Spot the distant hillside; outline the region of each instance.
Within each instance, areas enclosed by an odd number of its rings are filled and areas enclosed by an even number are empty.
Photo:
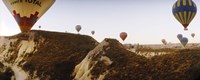
[[[158,49],[163,48],[175,48],[179,49],[190,48],[200,48],[200,43],[188,43],[184,48],[181,43],[168,43],[167,45],[159,44],[124,44],[124,46],[126,46],[128,48],[136,48],[138,46],[142,46],[148,48]]]
[[[117,40],[113,39],[106,39],[100,43],[96,48],[89,52],[87,56],[85,58],[80,64],[76,66],[74,74],[75,74],[75,79],[88,80],[140,80],[199,80],[200,78],[200,50],[198,49],[183,49],[179,50],[174,53],[157,56],[156,56],[149,58],[137,55],[136,54],[126,50],[126,48],[120,43]]]
[[[62,33],[45,31],[32,31],[27,34],[18,34],[14,36],[4,37],[0,37],[0,80],[200,80],[200,52],[199,48],[195,48],[177,49],[175,51],[171,51],[167,54],[159,55],[148,58],[140,55],[136,53],[130,51],[115,39],[111,39],[105,38],[102,42],[98,43],[96,40],[91,37],[86,35],[66,33]],[[24,39],[24,35],[29,35],[29,39]],[[162,50],[164,51],[173,50],[173,48]]]

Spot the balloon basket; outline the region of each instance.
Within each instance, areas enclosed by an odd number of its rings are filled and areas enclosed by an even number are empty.
[[[186,28],[183,29],[186,31],[188,31],[188,29]]]

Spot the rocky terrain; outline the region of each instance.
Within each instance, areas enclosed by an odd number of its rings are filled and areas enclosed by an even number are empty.
[[[63,33],[43,31],[31,31],[30,33],[26,34],[21,33],[13,36],[5,36],[0,38],[0,80],[200,80],[200,49],[182,49],[173,51],[168,54],[159,55],[148,58],[130,51],[115,39],[110,39],[106,38],[100,43],[91,37],[86,35],[67,33]],[[28,39],[24,39],[24,35],[28,35],[29,35]]]

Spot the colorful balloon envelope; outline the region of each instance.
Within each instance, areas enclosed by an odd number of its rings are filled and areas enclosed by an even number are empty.
[[[180,42],[183,37],[183,35],[182,34],[178,34],[177,37],[179,40]]]
[[[21,32],[29,32],[33,26],[46,11],[52,6],[55,1],[56,0],[3,0],[4,3],[14,17],[20,28]]]
[[[185,37],[184,36],[181,40],[181,44],[185,47],[188,42],[188,39]]]
[[[184,29],[185,30],[189,30],[187,28],[188,26],[195,16],[197,12],[197,7],[195,3],[191,0],[178,0],[173,6],[173,7],[172,11],[175,18],[183,25]]]
[[[127,37],[127,33],[125,32],[121,32],[120,34],[120,38],[124,41]]]

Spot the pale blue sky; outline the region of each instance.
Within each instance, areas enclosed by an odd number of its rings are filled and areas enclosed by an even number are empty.
[[[115,38],[122,42],[122,41],[119,37],[119,33],[123,31],[128,33],[128,36],[124,43],[128,43],[155,44],[161,44],[161,39],[166,39],[168,42],[177,43],[179,42],[176,36],[177,34],[182,33],[186,38],[187,36],[190,42],[195,42],[200,43],[200,20],[199,9],[194,19],[189,26],[188,31],[184,31],[182,26],[174,17],[172,13],[172,7],[176,0],[57,0],[53,6],[39,19],[32,29],[38,29],[38,26],[41,25],[43,30],[63,32],[67,31],[72,33],[76,33],[75,26],[79,23],[82,27],[81,34],[91,35],[91,30],[97,31],[93,37],[100,42],[105,38]],[[20,31],[16,22],[1,0],[0,3],[0,35],[13,35],[19,33]],[[193,0],[199,8],[200,5],[200,0]],[[189,35],[194,32],[196,35],[194,39]]]

